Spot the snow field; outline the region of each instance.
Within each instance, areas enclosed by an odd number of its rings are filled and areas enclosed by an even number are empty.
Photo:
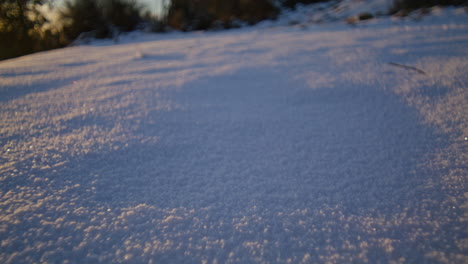
[[[0,63],[0,141],[2,148],[0,156],[0,263],[46,262],[55,263],[349,263],[459,263],[466,262],[466,158],[467,49],[468,36],[466,18],[457,22],[446,24],[436,21],[395,25],[387,21],[352,29],[340,25],[305,28],[276,28],[158,37],[142,37],[115,46],[105,42],[36,54]],[[393,66],[389,62],[415,66],[426,74]]]

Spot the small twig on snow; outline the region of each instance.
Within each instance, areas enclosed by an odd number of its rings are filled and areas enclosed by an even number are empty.
[[[392,62],[390,62],[387,64],[394,66],[407,69],[413,70],[421,74],[426,75],[428,74],[424,71],[418,68],[411,66],[400,64]]]

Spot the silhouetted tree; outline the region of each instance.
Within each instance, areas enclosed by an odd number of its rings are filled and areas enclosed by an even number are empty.
[[[137,26],[142,20],[141,16],[142,14],[141,7],[137,5],[135,1],[125,0],[101,0],[102,4],[102,10],[104,19],[109,23],[114,26],[118,28],[122,31],[129,31],[134,30]]]
[[[61,13],[61,20],[63,24],[63,31],[65,35],[70,41],[74,39],[84,32],[96,31],[96,37],[106,37],[109,33],[106,24],[97,4],[96,0],[76,0],[72,2],[68,0],[65,4],[65,9]]]
[[[47,21],[36,8],[38,4],[42,4],[43,0],[3,0],[0,4],[0,59],[4,59],[11,58],[41,50],[40,39],[41,35],[40,33],[42,25]]]
[[[279,11],[271,0],[172,0],[169,7],[167,20],[169,25],[175,29],[186,30],[208,29],[217,26],[221,25],[226,28],[232,27],[234,22],[238,20],[253,24],[266,19],[275,18]]]
[[[75,0],[66,2],[64,11],[61,12],[61,19],[64,25],[63,30],[68,39],[72,40],[79,36],[82,32],[95,32],[93,37],[101,38],[112,37],[114,28],[124,32],[134,30],[141,21],[141,8],[137,5],[135,1],[123,0]]]

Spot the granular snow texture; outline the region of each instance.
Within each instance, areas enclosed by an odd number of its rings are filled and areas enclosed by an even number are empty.
[[[467,159],[468,27],[466,23],[413,23],[393,25],[391,21],[352,29],[338,25],[325,27],[252,29],[227,32],[146,37],[116,45],[104,42],[36,54],[0,63],[0,263],[459,263],[468,262],[466,163]],[[425,73],[396,65],[414,66]]]

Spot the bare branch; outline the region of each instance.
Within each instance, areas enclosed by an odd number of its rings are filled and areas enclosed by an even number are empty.
[[[418,68],[411,66],[400,64],[392,62],[390,62],[387,64],[394,66],[402,68],[407,69],[413,70],[421,74],[426,75],[428,74],[424,71]]]

